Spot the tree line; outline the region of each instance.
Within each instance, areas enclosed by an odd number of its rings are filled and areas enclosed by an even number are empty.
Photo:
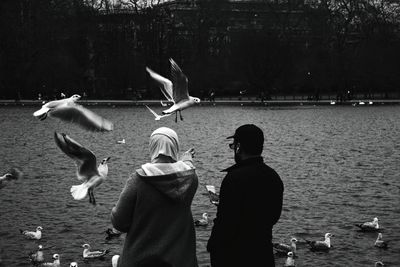
[[[336,94],[341,97],[354,93],[369,95],[376,94],[387,97],[400,97],[400,4],[393,0],[263,0],[235,2],[224,0],[199,0],[175,1],[149,0],[3,0],[0,4],[0,80],[1,98],[36,98],[39,93],[50,98],[57,98],[60,93],[69,94],[78,93],[93,98],[135,99],[146,98],[161,98],[160,92],[145,73],[145,65],[165,76],[169,76],[169,57],[174,58],[188,76],[191,94],[205,98],[211,90],[218,96],[238,95],[240,91],[259,96],[306,94],[316,97],[323,94]]]

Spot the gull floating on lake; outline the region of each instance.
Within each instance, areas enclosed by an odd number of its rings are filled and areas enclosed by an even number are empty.
[[[216,192],[215,186],[211,185],[207,185],[205,186],[209,196],[210,202],[215,205],[218,206],[219,202],[219,196]]]
[[[387,249],[388,247],[388,242],[384,241],[382,238],[382,233],[378,233],[378,236],[376,240],[374,245],[375,247]]]
[[[120,144],[125,144],[126,142],[124,138],[122,140],[118,140],[117,143]]]
[[[11,168],[7,173],[2,176],[0,176],[0,189],[4,187],[8,181],[15,180],[22,178],[23,176],[23,175],[22,171],[16,168]]]
[[[123,233],[114,228],[108,228],[105,232],[107,235],[106,239],[109,240],[115,237],[118,237]]]
[[[375,217],[372,222],[366,222],[358,224],[355,225],[361,229],[361,231],[371,232],[380,230],[379,226],[378,219],[379,218]]]
[[[173,105],[168,109],[162,112],[163,114],[167,114],[176,113],[175,122],[177,122],[177,113],[179,112],[181,121],[182,119],[181,111],[197,103],[201,103],[199,98],[190,96],[188,92],[188,79],[174,60],[171,57],[169,60],[171,64],[171,74],[173,82],[156,73],[146,66],[147,71],[153,79],[157,81],[161,86],[161,90],[167,100],[173,102]]]
[[[110,252],[107,250],[90,251],[91,247],[89,244],[84,244],[82,247],[84,248],[83,253],[83,255],[82,253],[84,259],[91,259],[102,258],[107,254]]]
[[[292,243],[289,245],[282,243],[273,243],[273,248],[276,253],[279,254],[287,255],[288,252],[293,252],[293,255],[297,254],[296,253],[296,242],[298,242],[299,241],[295,238],[291,238],[290,242]]]
[[[32,231],[22,230],[20,229],[21,234],[26,238],[29,239],[40,240],[42,236],[42,232],[43,228],[40,226],[39,225],[36,229],[36,231]]]
[[[68,156],[74,160],[77,167],[77,172],[76,172],[78,180],[83,181],[82,185],[75,185],[71,187],[71,194],[74,199],[78,200],[82,200],[89,194],[89,203],[96,204],[94,193],[94,188],[98,187],[107,177],[108,171],[108,167],[107,163],[110,158],[110,156],[102,160],[97,168],[96,157],[91,151],[87,149],[65,134],[60,134],[55,131],[55,141],[58,147]]]
[[[120,257],[120,255],[114,255],[112,258],[112,267],[117,267],[118,266],[118,262]]]
[[[196,220],[194,222],[195,226],[207,226],[208,224],[208,215],[207,213],[203,213],[202,215],[202,219]]]
[[[60,267],[60,258],[59,254],[54,254],[53,257],[54,261],[52,262],[41,263],[39,266],[42,267]]]
[[[323,241],[310,241],[306,240],[306,241],[310,246],[312,251],[327,251],[331,248],[331,244],[330,239],[333,235],[330,233],[326,233],[325,236],[325,240]]]
[[[71,262],[70,265],[70,267],[78,267],[78,263],[76,262]]]
[[[40,245],[38,246],[38,250],[29,254],[29,258],[31,262],[33,265],[37,265],[43,263],[44,261],[43,247],[44,246]]]
[[[287,267],[292,267],[296,266],[295,263],[295,261],[293,257],[294,257],[294,253],[290,251],[287,254],[287,258],[285,263],[284,266]]]
[[[55,100],[44,104],[41,109],[34,112],[33,115],[41,120],[47,119],[47,116],[53,117],[69,122],[73,122],[88,130],[93,131],[109,131],[113,130],[113,123],[106,119],[100,116],[86,108],[76,103],[81,97],[76,94],[71,97],[59,100]]]
[[[155,120],[159,120],[164,117],[169,116],[173,113],[171,113],[162,115],[159,115],[149,107],[146,105],[145,105],[148,110],[154,115],[155,119]]]

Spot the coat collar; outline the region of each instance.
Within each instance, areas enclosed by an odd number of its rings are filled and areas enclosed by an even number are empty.
[[[245,166],[258,164],[263,163],[263,158],[261,156],[257,156],[257,157],[250,158],[242,161],[243,162],[237,163],[227,168],[222,170],[221,172],[228,172],[241,167]]]

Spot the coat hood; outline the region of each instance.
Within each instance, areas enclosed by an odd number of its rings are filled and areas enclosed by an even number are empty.
[[[190,167],[189,165],[181,161],[173,163],[154,163],[156,164],[149,163],[142,165],[142,167],[136,171],[139,177],[144,181],[154,187],[169,198],[178,201],[187,201],[187,196],[191,190],[189,190],[196,181],[195,177],[195,169]]]

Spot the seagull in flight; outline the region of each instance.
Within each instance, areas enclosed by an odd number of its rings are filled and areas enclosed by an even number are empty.
[[[107,162],[109,161],[110,157],[108,157],[102,160],[97,168],[96,157],[92,152],[81,145],[64,133],[60,134],[56,132],[54,135],[57,146],[68,156],[74,160],[77,167],[77,172],[76,172],[78,180],[83,181],[82,185],[73,185],[70,190],[73,198],[77,200],[82,200],[89,194],[89,202],[94,205],[96,204],[93,190],[97,187],[107,178],[108,170]]]
[[[149,107],[150,106],[145,105],[148,110],[155,116],[155,120],[159,120],[164,117],[169,116],[173,113],[171,113],[163,115],[159,115]]]
[[[73,122],[88,130],[93,131],[109,131],[113,130],[113,123],[110,121],[100,116],[88,109],[76,103],[82,96],[75,94],[68,98],[61,99],[48,102],[44,104],[41,108],[33,113],[33,116],[41,120],[47,119],[47,116],[53,117],[69,122]]]
[[[162,112],[164,115],[174,113],[176,114],[175,121],[177,123],[177,113],[179,112],[181,121],[182,119],[181,111],[200,102],[200,98],[190,96],[188,92],[188,79],[174,60],[171,57],[169,60],[171,64],[171,71],[172,81],[156,73],[146,66],[146,69],[150,76],[155,80],[161,85],[161,90],[167,100],[172,102],[174,104],[169,108]]]

